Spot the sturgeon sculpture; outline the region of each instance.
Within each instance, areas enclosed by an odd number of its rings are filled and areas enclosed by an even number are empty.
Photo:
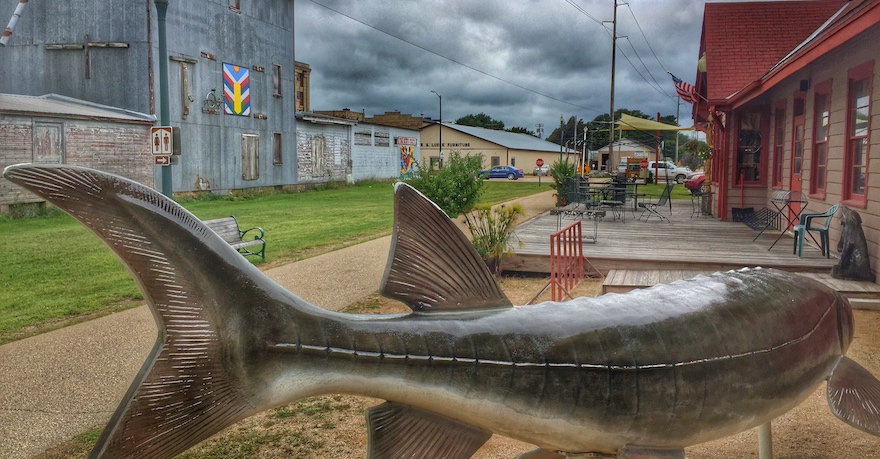
[[[305,302],[268,278],[186,210],[148,187],[117,176],[79,167],[19,165],[6,168],[5,177],[45,198],[89,227],[127,266],[157,318],[159,333],[154,349],[98,441],[91,458],[171,458],[241,419],[301,398],[328,393],[354,394],[388,400],[368,411],[368,458],[469,458],[494,432],[538,446],[520,457],[563,458],[590,452],[648,457],[683,457],[683,447],[730,435],[763,424],[796,406],[826,380],[831,410],[846,423],[880,436],[880,381],[844,355],[853,337],[853,316],[846,298],[810,279],[774,270],[748,269],[701,277],[633,292],[514,308],[465,237],[439,208],[407,185],[396,185],[393,244],[381,292],[410,306],[411,314],[357,315],[332,312]]]

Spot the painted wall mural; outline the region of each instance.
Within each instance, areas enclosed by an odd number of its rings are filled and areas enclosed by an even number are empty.
[[[233,64],[223,63],[223,80],[225,109],[225,113],[231,115],[250,116],[249,71],[248,67],[243,67]]]
[[[400,164],[399,177],[401,180],[408,179],[413,177],[413,169],[415,162],[415,146],[417,143],[417,139],[410,137],[399,137],[397,140],[400,152]]]

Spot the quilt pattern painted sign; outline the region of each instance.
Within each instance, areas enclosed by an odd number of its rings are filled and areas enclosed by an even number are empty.
[[[223,63],[223,78],[225,109],[226,114],[246,116],[250,116],[249,71],[248,67],[243,67],[232,64]]]

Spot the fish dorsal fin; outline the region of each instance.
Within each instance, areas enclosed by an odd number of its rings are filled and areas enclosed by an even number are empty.
[[[369,409],[367,415],[368,433],[369,437],[367,459],[421,458],[468,459],[492,436],[491,432],[427,411],[407,405],[391,402],[387,402]]]
[[[413,311],[424,312],[510,307],[511,303],[501,290],[485,263],[465,236],[441,209],[412,187],[402,182],[395,185],[395,218],[391,250],[380,292],[384,295],[407,304]]]
[[[854,361],[844,356],[839,361],[828,380],[827,389],[827,398],[832,411],[837,417],[854,427],[880,437],[880,381],[864,368]]]

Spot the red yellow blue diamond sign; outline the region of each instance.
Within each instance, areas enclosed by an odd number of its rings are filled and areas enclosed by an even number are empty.
[[[231,64],[223,63],[223,77],[225,114],[246,116],[250,116],[249,72],[249,68]]]

